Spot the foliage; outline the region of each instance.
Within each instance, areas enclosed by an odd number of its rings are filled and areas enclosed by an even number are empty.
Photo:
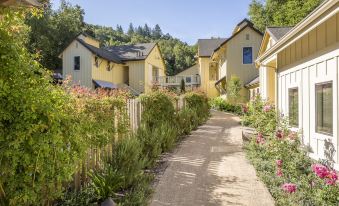
[[[59,10],[54,11],[51,5],[47,5],[43,11],[41,16],[32,16],[27,18],[26,22],[31,29],[31,31],[29,34],[29,40],[26,45],[31,53],[39,53],[39,62],[45,67],[49,69],[61,69],[62,65],[62,61],[58,56],[75,37],[78,34],[82,31],[85,24],[84,21],[84,10],[79,6],[73,6],[64,0],[62,0]]]
[[[62,50],[74,39],[77,34],[84,31],[99,40],[102,46],[106,47],[110,46],[141,43],[147,43],[154,42],[158,43],[166,65],[168,75],[173,75],[191,66],[195,63],[195,55],[198,49],[194,46],[191,46],[168,34],[164,34],[158,24],[152,28],[146,24],[143,26],[134,27],[131,23],[128,30],[125,34],[121,25],[117,25],[116,29],[109,27],[84,23],[84,10],[78,5],[74,6],[64,0],[62,0],[59,10],[52,10],[51,4],[47,5],[43,12],[42,16],[33,16],[27,19],[27,24],[31,27],[31,31],[29,35],[29,40],[27,46],[31,52],[40,54],[40,62],[43,66],[53,70],[57,69],[61,69],[61,61],[58,57]]]
[[[258,96],[247,105],[249,106],[244,106],[243,110],[245,110],[244,115],[242,120],[244,125],[249,126],[255,128],[258,132],[263,134],[266,135],[273,133],[278,125],[278,118],[276,112],[273,105],[268,102],[263,102],[261,98],[262,97]]]
[[[316,176],[311,167],[313,161],[308,156],[302,147],[297,135],[292,132],[285,133],[281,139],[279,135],[274,133],[270,136],[265,138],[263,142],[258,143],[254,137],[251,142],[245,146],[248,158],[250,159],[258,172],[258,174],[267,186],[275,200],[277,205],[334,205],[338,202],[339,188],[338,184],[333,185],[329,185],[323,180]],[[282,187],[285,183],[292,183],[296,186],[296,190],[291,190],[291,193],[285,192]],[[277,159],[281,163],[277,165]]]
[[[185,108],[177,113],[176,118],[177,131],[179,135],[188,135],[190,132],[198,127],[201,120],[199,120],[199,116],[196,112],[196,111],[191,109]]]
[[[251,4],[250,4],[248,13],[251,20],[257,28],[263,32],[267,26],[293,26],[300,22],[304,18],[318,6],[323,0],[290,0],[286,1],[276,0],[267,0],[263,1],[259,0],[252,0]]]
[[[210,107],[207,96],[205,94],[197,92],[188,92],[190,93],[186,93],[185,98],[186,104],[187,102],[187,107],[197,113],[199,117],[199,124],[201,124],[206,121],[209,117],[210,113],[209,111]]]
[[[227,83],[227,95],[230,101],[235,102],[239,101],[239,99],[240,95],[239,95],[242,88],[242,84],[241,83],[240,78],[234,75],[232,75],[230,80]]]
[[[237,104],[233,104],[225,100],[220,97],[218,97],[211,100],[210,99],[210,104],[212,108],[221,111],[233,113],[239,115],[243,115],[242,106]]]
[[[74,100],[61,89],[51,85],[50,74],[44,70],[34,58],[25,48],[24,44],[27,39],[27,28],[23,21],[28,11],[1,8],[2,19],[0,23],[0,53],[1,59],[0,64],[1,68],[0,77],[0,163],[1,167],[0,182],[1,189],[0,196],[5,205],[18,205],[45,204],[52,199],[60,196],[62,191],[62,182],[69,180],[74,172],[76,163],[79,157],[83,152],[83,145],[77,124],[77,115],[73,110]]]

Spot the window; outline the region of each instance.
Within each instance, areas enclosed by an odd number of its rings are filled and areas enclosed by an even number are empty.
[[[192,81],[191,77],[190,76],[185,78],[186,79],[186,83],[191,83]]]
[[[159,75],[159,69],[155,67],[152,68],[152,73],[153,81],[157,81],[159,78],[158,79]]]
[[[95,66],[98,67],[99,67],[99,59],[96,55],[95,57]]]
[[[243,50],[243,64],[251,64],[253,63],[252,48],[253,47],[244,47]]]
[[[246,40],[250,40],[250,35],[248,34],[246,34]]]
[[[316,84],[315,87],[316,109],[316,131],[317,133],[321,133],[329,135],[333,135],[333,97],[332,82],[328,82],[326,83]]]
[[[75,56],[74,59],[74,70],[80,70],[80,56]]]
[[[289,122],[290,126],[297,127],[298,127],[299,123],[299,113],[298,108],[299,110],[298,99],[298,88],[291,88],[293,89],[289,89]]]
[[[218,71],[216,66],[214,65],[212,66],[210,66],[209,71],[209,80],[212,81],[217,81],[218,79]]]

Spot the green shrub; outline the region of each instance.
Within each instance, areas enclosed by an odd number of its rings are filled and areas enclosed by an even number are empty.
[[[112,158],[108,166],[116,170],[119,175],[123,176],[123,183],[122,188],[127,188],[131,186],[143,173],[142,169],[144,168],[144,159],[142,153],[142,145],[137,138],[131,137],[131,138],[127,137],[125,138],[121,138],[113,147],[113,153]]]
[[[176,117],[176,121],[177,129],[179,135],[188,135],[190,132],[198,127],[200,121],[197,114],[195,110],[185,108],[177,113]]]
[[[191,110],[195,111],[199,118],[199,124],[201,124],[203,123],[209,118],[210,114],[210,107],[207,96],[201,93],[195,92],[190,92],[185,95],[185,100],[187,104],[187,108],[191,109]]]
[[[246,109],[247,110],[244,114],[243,119],[243,124],[254,128],[260,133],[268,135],[272,134],[276,129],[278,125],[278,121],[277,112],[275,109],[274,105],[273,105],[268,102],[262,101],[261,97],[257,96],[253,101],[251,101]]]
[[[219,97],[212,99],[210,102],[212,108],[221,111],[233,113],[238,115],[242,115],[243,114],[242,110],[242,106],[237,104],[233,104],[225,100],[220,97]]]

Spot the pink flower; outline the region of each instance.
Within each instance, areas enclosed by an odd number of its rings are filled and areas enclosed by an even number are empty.
[[[276,133],[276,137],[279,139],[282,139],[283,137],[283,132],[280,130],[279,129]]]
[[[282,168],[278,168],[276,175],[279,177],[282,177],[283,175],[283,173],[281,169]]]
[[[269,112],[271,110],[271,106],[269,105],[265,105],[263,109],[264,112]]]
[[[245,104],[242,108],[243,109],[243,113],[248,113],[248,108]]]
[[[282,160],[276,160],[276,163],[278,167],[281,167],[283,162]]]
[[[260,133],[259,133],[256,139],[256,143],[259,144],[264,144],[265,143],[265,139],[264,139],[262,134]]]
[[[297,135],[298,136],[296,132],[290,132],[288,136],[289,139],[293,140],[297,139]]]
[[[288,193],[292,193],[296,192],[297,186],[295,184],[291,183],[286,183],[282,185],[283,192],[284,191]]]
[[[312,167],[313,172],[320,178],[323,179],[329,175],[330,173],[330,172],[326,166],[319,164],[313,164]]]
[[[334,185],[337,181],[338,180],[338,176],[336,172],[334,171],[330,171],[328,175],[326,177],[326,184],[330,185]]]

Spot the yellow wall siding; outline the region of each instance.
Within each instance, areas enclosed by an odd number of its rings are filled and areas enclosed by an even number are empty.
[[[126,62],[127,67],[128,65],[129,75],[129,86],[141,93],[143,93],[145,90],[145,61],[143,60],[139,61],[130,61]]]
[[[226,77],[227,75],[227,81],[234,75],[238,76],[243,84],[247,83],[256,77],[259,73],[258,69],[255,68],[254,60],[256,59],[259,52],[261,41],[262,43],[262,35],[261,35],[249,28],[247,28],[236,36],[232,40],[227,43],[227,72]],[[252,47],[253,64],[243,64],[243,47]],[[250,34],[250,40],[246,40],[246,34]]]
[[[162,57],[158,46],[156,45],[150,53],[147,58],[145,62],[145,83],[146,81],[145,88],[145,92],[146,92],[150,91],[153,85],[153,81],[152,72],[153,67],[158,68],[159,70],[159,76],[165,76],[166,70],[166,68]]]
[[[92,77],[92,71],[91,73],[92,65],[92,53],[89,51],[77,41],[75,40],[66,48],[62,54],[63,66],[63,75],[64,77],[71,76],[72,79],[74,84],[78,84],[89,88],[93,88]],[[80,56],[80,71],[74,70],[74,57],[76,56]]]
[[[212,60],[211,59],[207,57],[202,57],[204,58],[199,58],[199,63],[200,67],[199,69],[200,73],[201,81],[200,89],[204,92],[206,93],[206,94],[209,98],[213,98],[219,96],[219,93],[215,86],[215,82],[217,81],[210,81],[209,71],[210,69],[210,65],[212,62]]]
[[[175,75],[178,76],[189,76],[199,74],[199,66],[200,65],[196,64],[191,67]]]
[[[303,59],[310,57],[312,55],[323,50],[327,47],[332,45],[339,41],[339,30],[338,32],[339,24],[339,15],[337,14],[306,34],[299,40],[295,42],[286,48],[278,54],[278,64],[279,68],[285,67],[289,65],[295,64],[296,62],[303,61]]]
[[[119,64],[111,63],[106,60],[99,58],[98,62],[99,64],[97,68],[95,64],[94,65],[95,60],[93,55],[93,60],[92,58],[93,64],[92,75],[94,80],[100,80],[110,82],[114,84],[120,84],[127,83],[127,79],[128,80],[124,75],[124,70],[126,69],[123,65]],[[107,69],[109,63],[111,69],[109,70]]]

